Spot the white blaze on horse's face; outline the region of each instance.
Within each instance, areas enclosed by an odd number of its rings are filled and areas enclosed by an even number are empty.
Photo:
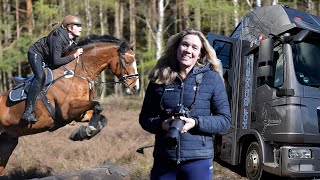
[[[136,60],[135,58],[135,54],[131,54],[127,52],[126,54],[125,52],[125,55],[133,58],[132,67],[134,71],[134,74],[127,74],[130,75],[137,75],[136,77],[132,77],[135,79],[134,86],[135,89],[134,92],[137,92],[139,89],[140,88],[139,85],[138,73]],[[131,94],[133,92],[130,88],[126,88],[126,92],[129,94]]]
[[[138,74],[137,68],[137,64],[135,60],[133,63],[133,67],[135,71],[135,74]],[[135,83],[137,91],[139,90],[139,79],[137,79]]]

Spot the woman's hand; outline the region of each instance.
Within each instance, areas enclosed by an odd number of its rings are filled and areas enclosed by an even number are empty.
[[[180,119],[186,122],[185,123],[185,124],[182,130],[182,133],[184,133],[188,132],[191,128],[195,127],[195,120],[191,118],[183,117],[185,116],[180,116]]]
[[[162,129],[166,131],[168,131],[170,127],[171,123],[171,121],[175,120],[174,119],[174,116],[170,117],[172,118],[166,119],[166,120],[162,122]]]
[[[76,58],[81,55],[82,55],[83,51],[83,48],[78,48],[80,49],[77,49],[76,53],[74,55],[75,59]]]

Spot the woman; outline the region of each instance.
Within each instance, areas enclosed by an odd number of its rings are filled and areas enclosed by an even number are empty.
[[[36,99],[44,84],[45,80],[45,74],[43,68],[43,63],[52,69],[54,69],[68,63],[79,56],[83,53],[83,48],[78,49],[75,53],[68,56],[64,56],[71,48],[75,43],[76,38],[81,35],[82,27],[81,19],[75,15],[67,15],[63,20],[62,25],[50,32],[48,36],[42,38],[32,45],[30,47],[28,51],[28,61],[30,65],[34,75],[34,79],[28,92],[26,103],[26,107],[22,117],[28,123],[34,123],[38,120],[31,114],[34,110]]]
[[[222,79],[222,72],[221,63],[217,58],[215,52],[201,32],[194,29],[187,29],[169,38],[166,48],[156,65],[149,75],[150,82],[147,89],[139,119],[140,124],[142,128],[151,133],[155,134],[154,161],[153,167],[151,171],[151,179],[188,179],[192,180],[197,179],[212,179],[213,175],[213,168],[212,164],[213,156],[213,149],[212,138],[213,134],[228,130],[230,127],[230,111],[227,97]],[[175,129],[181,132],[180,136],[173,138],[168,133],[168,129]],[[178,121],[183,122],[181,127],[175,127]]]

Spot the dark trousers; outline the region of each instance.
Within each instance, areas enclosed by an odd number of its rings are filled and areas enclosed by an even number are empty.
[[[151,171],[151,180],[212,180],[213,178],[213,166],[212,159],[203,159],[201,160],[194,160],[184,161],[179,164],[174,163],[176,162],[171,162],[160,160],[155,160],[154,163],[153,167]]]
[[[34,75],[35,80],[43,84],[45,79],[45,74],[42,66],[43,64],[43,58],[41,54],[35,52],[29,51],[28,54],[28,61],[31,67],[32,71]]]
[[[30,113],[34,110],[35,103],[36,99],[44,84],[45,80],[45,74],[42,66],[43,62],[43,58],[41,55],[41,54],[35,52],[29,51],[28,54],[28,61],[30,65],[34,75],[34,79],[28,92],[28,93],[25,112]]]

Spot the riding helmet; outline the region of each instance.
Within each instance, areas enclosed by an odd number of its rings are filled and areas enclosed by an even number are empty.
[[[62,27],[65,28],[69,25],[82,25],[82,23],[80,17],[76,15],[69,15],[65,16],[62,22]]]

